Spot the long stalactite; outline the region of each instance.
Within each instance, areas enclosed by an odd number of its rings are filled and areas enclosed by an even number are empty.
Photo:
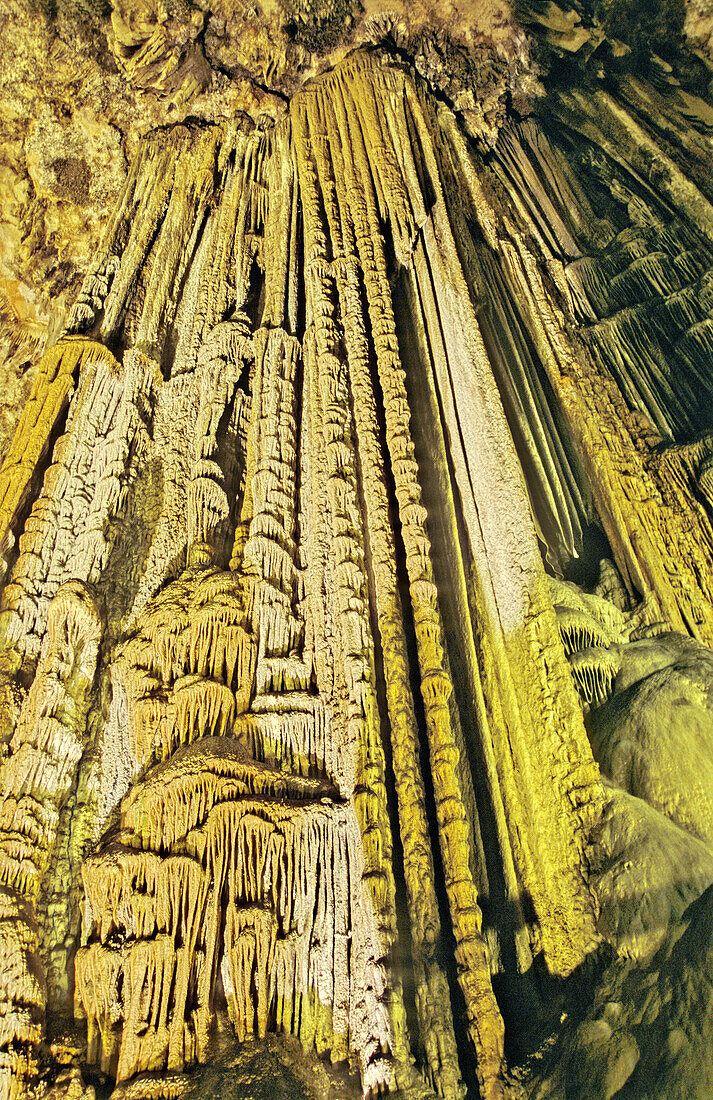
[[[275,1031],[358,1073],[364,1095],[522,1097],[526,1086],[510,1072],[529,1042],[551,1026],[561,990],[586,971],[605,939],[591,866],[591,842],[609,803],[585,728],[584,710],[606,704],[624,667],[624,647],[665,627],[713,644],[710,423],[701,409],[711,390],[699,353],[710,346],[710,199],[658,149],[662,184],[656,195],[640,176],[653,93],[638,81],[586,108],[577,90],[558,94],[550,117],[509,123],[487,154],[469,140],[458,117],[401,59],[362,49],[296,92],[282,120],[238,118],[233,126],[188,121],[145,136],[64,332],[44,357],[0,474],[0,526],[5,578],[0,614],[4,754],[0,766],[0,1097],[41,1096],[47,1082],[43,1036],[53,1019],[73,1015],[87,1031],[83,1066],[97,1067],[119,1096],[173,1097],[193,1066],[210,1060],[217,1016],[226,1013],[240,1042]],[[598,529],[597,595],[577,595],[568,583]],[[704,154],[694,137],[685,146],[692,177]]]

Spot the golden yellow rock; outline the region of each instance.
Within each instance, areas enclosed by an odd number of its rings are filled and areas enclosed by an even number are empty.
[[[567,1017],[576,985],[596,981],[590,960],[604,940],[623,955],[638,940],[674,950],[640,899],[628,899],[594,862],[635,844],[676,923],[672,862],[653,867],[664,836],[696,864],[685,889],[704,889],[709,864],[681,829],[704,820],[694,783],[709,767],[679,766],[680,799],[661,780],[661,748],[680,692],[696,736],[674,740],[706,755],[713,586],[710,383],[697,358],[710,347],[712,212],[701,176],[708,114],[695,95],[624,74],[588,107],[577,87],[552,93],[550,117],[510,120],[471,84],[444,82],[438,47],[454,62],[452,38],[423,38],[393,18],[374,48],[345,55],[334,21],[362,27],[349,5],[294,5],[289,27],[263,12],[260,32],[283,43],[260,95],[287,88],[290,103],[251,118],[225,108],[211,50],[228,59],[230,32],[207,7],[114,2],[111,50],[137,98],[157,96],[176,123],[136,137],[136,156],[60,338],[43,357],[0,476],[0,536],[7,576],[0,603],[3,745],[0,767],[0,1096],[89,1097],[80,1062],[114,1081],[116,1098],[181,1096],[225,1047],[224,1020],[242,1045],[285,1034],[317,1057],[357,1069],[363,1095],[516,1097],[538,1086],[536,1046]],[[551,46],[584,60],[605,35],[553,4],[538,16]],[[38,197],[54,205],[58,191],[36,125],[25,153]],[[635,1071],[631,1045],[609,1026],[605,1083]],[[628,796],[605,794],[583,719],[599,761]],[[78,1030],[66,1043],[55,1028],[73,1010]],[[676,118],[698,120],[675,153]],[[647,112],[668,143],[662,147],[642,120]]]

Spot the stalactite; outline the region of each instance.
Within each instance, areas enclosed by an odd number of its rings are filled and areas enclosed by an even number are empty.
[[[639,413],[627,412],[616,380],[597,364],[584,368],[565,337],[565,319],[546,292],[541,272],[520,231],[513,225],[508,230],[513,244],[502,246],[503,259],[514,293],[525,312],[530,336],[580,456],[591,491],[596,512],[607,535],[630,596],[649,595],[656,607],[651,609],[653,616],[667,621],[676,629],[688,630],[702,639],[711,637],[711,599],[707,579],[711,554],[708,535],[688,485],[681,494],[659,472],[662,465],[676,461],[675,453],[662,463],[657,454],[662,439]],[[668,553],[679,563],[674,575],[662,563]],[[586,413],[589,406],[600,410],[596,420]]]
[[[431,283],[425,265],[454,265],[434,250],[424,174],[436,172],[430,127],[404,76],[357,59],[296,100],[290,123],[273,132],[237,130],[232,158],[221,152],[218,130],[176,132],[168,146],[151,145],[130,180],[106,250],[122,261],[102,261],[72,324],[99,324],[103,338],[124,341],[120,400],[99,420],[91,443],[77,410],[52,458],[79,461],[89,445],[95,457],[97,515],[127,524],[132,480],[160,456],[167,490],[150,535],[144,573],[112,629],[125,632],[112,663],[113,699],[104,737],[117,737],[117,749],[99,748],[94,774],[114,786],[100,813],[119,812],[120,832],[109,832],[85,865],[89,941],[77,958],[77,1003],[88,1017],[90,1054],[122,1081],[147,1070],[174,1070],[204,1056],[218,969],[239,1036],[274,1021],[337,1058],[356,1050],[367,1091],[410,1080],[406,1015],[395,964],[397,929],[388,781],[393,768],[410,916],[420,1038],[433,1085],[444,1097],[461,1095],[461,1077],[446,976],[438,957],[440,918],[421,771],[417,706],[424,706],[447,893],[480,1080],[488,1096],[502,1092],[503,1025],[491,982],[493,963],[481,929],[479,893],[487,879],[480,854],[474,790],[451,672],[409,419],[409,405],[380,236],[380,216],[387,217],[398,262],[414,271],[420,293],[443,294],[443,272]],[[243,887],[225,846],[227,820],[250,822],[251,851],[262,861],[277,823],[293,847],[271,918],[261,915],[259,881],[279,881],[260,861]],[[335,931],[331,949],[310,947],[309,930],[292,929],[291,877]],[[398,581],[399,555],[391,511],[397,507],[420,670],[418,702]],[[297,279],[294,240],[297,189],[302,203],[306,249],[304,341],[295,336]],[[318,824],[325,852],[341,852],[341,869],[316,882],[303,869],[315,864],[307,834]],[[108,565],[103,542],[92,550],[85,538],[70,561],[92,580]],[[195,418],[192,443],[170,440],[169,418],[178,405]],[[171,554],[184,550],[188,568],[158,593]],[[548,960],[558,969],[543,910],[535,905]],[[23,592],[34,573],[22,557],[12,579]],[[527,865],[503,851],[513,889]],[[180,930],[182,947],[169,947],[185,904],[194,915]],[[172,1025],[167,1000],[156,1000],[162,982],[174,982]],[[264,291],[255,313],[255,264],[264,269]],[[42,622],[22,607],[19,622],[41,634]],[[118,961],[111,938],[118,929],[130,945]],[[392,106],[379,120],[375,96],[384,89]],[[41,497],[36,508],[45,525],[56,507]],[[227,921],[224,959],[215,956],[222,921]],[[405,126],[415,144],[402,150],[397,136]],[[57,549],[47,576],[63,576]],[[185,299],[167,300],[174,283],[184,287]],[[440,198],[438,234],[449,233]],[[183,513],[189,526],[183,543],[176,520]],[[130,894],[116,893],[120,867]],[[152,436],[136,449],[145,423]],[[223,913],[222,882],[232,899]],[[163,345],[172,331],[173,361]],[[217,188],[217,211],[205,206]],[[191,155],[191,174],[177,169]],[[456,354],[447,336],[443,356]]]
[[[2,769],[3,802],[0,817],[0,888],[3,898],[2,922],[5,942],[0,988],[4,1024],[0,1065],[0,1086],[4,1095],[21,1098],[37,1073],[36,1048],[39,1042],[47,993],[39,955],[42,946],[50,956],[63,955],[65,928],[50,926],[44,934],[50,939],[41,946],[36,920],[36,907],[42,877],[49,863],[57,834],[59,819],[69,799],[84,746],[86,721],[98,658],[102,620],[91,592],[74,580],[62,586],[50,604],[45,639],[33,684],[22,708]]]
[[[429,562],[430,544],[423,528],[425,513],[420,504],[419,476],[408,434],[408,399],[404,386],[391,305],[384,292],[388,277],[378,239],[378,208],[392,219],[395,253],[403,263],[410,263],[416,223],[421,222],[428,228],[417,166],[400,152],[396,155],[382,131],[399,126],[398,117],[391,124],[391,109],[379,120],[373,109],[374,86],[357,64],[314,92],[297,118],[301,128],[297,151],[306,150],[304,161],[300,161],[300,178],[304,190],[316,174],[318,185],[333,205],[325,207],[333,228],[330,235],[339,248],[332,262],[338,272],[345,254],[344,274],[349,272],[349,247],[354,249],[363,278],[386,421],[386,440],[390,451],[414,607],[414,617],[421,661],[422,683],[430,685],[424,696],[432,737],[433,760],[443,760],[437,768],[437,799],[444,798],[443,808],[452,799],[469,806],[468,781],[455,773],[449,778],[447,743],[462,746],[458,729],[447,658],[443,650],[442,629]],[[473,1014],[473,1033],[481,1054],[481,1073],[493,1088],[498,1071],[497,1036],[499,1015],[493,1003],[492,1026],[486,1023],[488,1011],[475,989],[479,981],[489,988],[489,969],[477,926],[466,932],[467,921],[459,928],[457,908],[453,916],[463,944],[462,982],[474,982],[466,998]],[[463,835],[459,844],[443,853],[448,875],[463,884],[472,880],[470,868],[456,869],[474,843],[467,824],[469,812],[462,810]],[[398,105],[402,90],[389,73],[387,80],[391,101]],[[321,254],[313,252],[315,273],[330,258],[323,245]],[[333,171],[325,154],[324,124],[327,142],[333,142],[335,165]],[[340,143],[330,135],[329,118],[333,111]],[[317,210],[315,203],[305,211],[306,225]],[[323,350],[316,345],[323,361],[330,351],[326,339]],[[467,912],[477,913],[476,893]],[[309,164],[309,148],[314,148],[314,168]],[[367,162],[374,155],[374,164],[367,173]],[[468,950],[474,952],[469,963],[465,961]],[[355,130],[353,120],[359,119],[359,129]],[[369,181],[374,176],[374,192]]]
[[[0,476],[0,511],[1,539],[4,568],[7,569],[7,556],[17,540],[14,528],[19,512],[25,504],[41,463],[47,455],[48,445],[67,406],[75,387],[79,369],[82,364],[103,363],[111,368],[114,359],[101,345],[79,340],[68,340],[59,343],[44,356],[31,396],[24,410],[12,445],[5,459]]]
[[[486,157],[469,144],[458,116],[400,63],[377,51],[357,51],[298,90],[281,118],[173,126],[146,136],[59,342],[45,356],[0,477],[0,544],[7,574],[0,611],[3,736],[0,813],[0,1093],[18,1099],[38,1080],[45,1009],[69,1000],[86,1030],[86,1060],[115,1082],[114,1098],[180,1096],[196,1065],[212,1058],[216,1014],[225,1012],[238,1042],[287,1032],[320,1056],[358,1068],[365,1097],[403,1091],[461,1100],[474,1078],[483,1099],[516,1095],[510,1062],[530,1053],[555,1009],[600,943],[589,835],[607,803],[584,727],[629,685],[627,671],[657,633],[672,628],[713,639],[713,483],[708,399],[713,225],[700,134],[682,142],[691,179],[653,139],[652,126],[672,134],[676,109],[697,110],[682,91],[666,101],[636,79],[594,93],[600,120],[575,91],[553,93],[551,116],[507,123]],[[143,81],[146,45],[121,63]],[[80,947],[76,907],[80,861],[84,905]],[[586,590],[565,579],[597,565]],[[77,1058],[65,1090],[81,1088]]]
[[[334,264],[337,289],[343,306],[345,344],[349,367],[359,459],[364,487],[364,506],[374,580],[378,625],[384,652],[390,656],[384,667],[392,742],[392,755],[402,833],[406,880],[412,924],[414,965],[417,971],[417,999],[420,1015],[420,1029],[436,1089],[446,1095],[457,1094],[459,1073],[452,1031],[450,1003],[442,970],[432,955],[441,930],[434,884],[434,874],[422,788],[417,723],[409,678],[407,649],[397,577],[396,549],[389,519],[389,500],[384,478],[384,461],[379,438],[376,400],[369,365],[368,333],[362,316],[358,266],[343,252],[348,245],[354,248],[353,232],[349,226],[340,234],[340,212],[346,209],[346,195],[339,195],[339,170],[329,177],[332,204],[328,209],[331,236],[343,242]],[[321,157],[320,164],[323,174],[329,173],[329,164]]]

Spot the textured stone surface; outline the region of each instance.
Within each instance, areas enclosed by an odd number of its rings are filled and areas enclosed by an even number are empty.
[[[713,631],[712,203],[710,105],[704,11],[663,3],[647,24],[623,1],[580,10],[551,3],[365,6],[345,2],[57,4],[35,13],[7,0],[0,60],[0,336],[6,349],[2,425],[18,424],[0,473],[2,797],[0,805],[0,1095],[89,1099],[94,1087],[119,1099],[192,1095],[375,1095],[505,1097],[707,1094],[709,885],[713,879],[709,696]]]
[[[713,1076],[710,1053],[711,949],[711,914],[712,896],[711,887],[687,908],[683,920],[645,969],[627,964],[614,967],[607,975],[585,1020],[575,1027],[567,1027],[554,1056],[558,1068],[532,1095],[540,1099],[574,1095],[587,1100],[617,1097],[628,1100],[646,1096],[656,1100],[678,1095],[700,1100],[710,1095]]]
[[[625,790],[642,799],[688,831],[709,844],[713,843],[713,687],[713,655],[710,650],[680,635],[663,634],[654,639],[633,642],[621,648],[621,668],[614,682],[612,698],[590,714],[589,727],[594,754],[604,774]]]
[[[646,962],[669,936],[675,934],[690,903],[696,900],[713,881],[713,853],[710,847],[676,826],[642,799],[634,798],[615,786],[606,786],[607,800],[601,823],[593,834],[590,858],[600,909],[598,928],[619,955]]]

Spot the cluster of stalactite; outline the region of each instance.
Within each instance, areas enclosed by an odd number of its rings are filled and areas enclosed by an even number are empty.
[[[550,561],[561,570],[583,549],[593,509],[606,533],[629,599],[648,596],[650,615],[709,644],[713,638],[710,577],[713,560],[711,533],[711,382],[708,364],[713,346],[713,213],[708,144],[709,108],[705,102],[672,86],[662,93],[636,77],[625,77],[615,92],[596,87],[586,108],[581,91],[552,93],[546,119],[509,125],[501,134],[487,169],[507,192],[535,241],[548,278],[539,273],[540,293],[559,303],[561,327],[568,333],[569,353],[552,340],[557,327],[535,319],[522,275],[522,241],[517,260],[508,247],[496,258],[484,251],[488,310],[484,328],[507,414],[526,474],[531,502]]]
[[[565,121],[554,138],[531,122],[507,129],[487,164],[466,143],[454,118],[400,67],[358,54],[296,95],[279,124],[182,125],[147,138],[64,333],[46,357],[0,478],[0,535],[7,580],[0,609],[2,705],[6,742],[0,810],[1,1090],[20,1098],[35,1084],[44,1014],[72,1009],[87,1023],[87,1058],[120,1083],[149,1074],[151,1095],[174,1095],[160,1081],[208,1057],[213,1013],[224,1003],[240,1039],[275,1028],[360,1071],[365,1094],[408,1087],[420,1071],[439,1096],[459,1098],[473,1064],[483,1098],[506,1096],[506,1034],[544,1018],[540,983],[572,975],[598,943],[584,851],[603,799],[574,682],[590,703],[608,690],[612,643],[659,619],[711,639],[713,555],[703,523],[708,491],[699,407],[709,383],[693,365],[673,397],[654,338],[662,310],[680,318],[679,363],[696,363],[696,346],[706,339],[707,208],[685,192],[679,218],[600,151],[569,167]],[[562,571],[583,551],[585,530],[598,516],[612,548],[600,591],[616,604],[549,585],[540,550]],[[581,175],[597,178],[604,212],[593,212]],[[413,979],[402,984],[399,961],[409,949]]]

